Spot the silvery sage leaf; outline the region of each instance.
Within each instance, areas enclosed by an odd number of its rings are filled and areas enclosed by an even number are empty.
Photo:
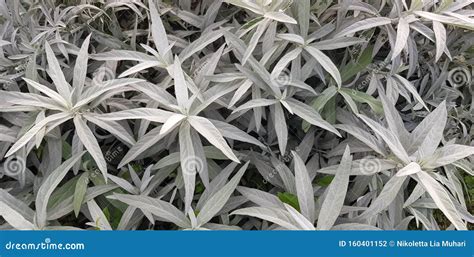
[[[358,117],[362,119],[369,127],[383,139],[390,149],[400,160],[406,164],[408,164],[410,161],[409,157],[406,151],[396,135],[391,131],[385,128],[376,122],[369,118],[363,115],[358,115]]]
[[[175,92],[177,101],[179,106],[182,107],[187,106],[188,100],[189,100],[188,91],[188,87],[186,83],[185,76],[181,67],[181,62],[177,56],[176,56],[174,61],[173,68],[173,73]]]
[[[197,116],[192,116],[187,118],[192,127],[208,140],[210,143],[220,150],[230,159],[236,162],[240,163],[239,159],[235,155],[232,151],[219,131],[210,121],[204,118]]]
[[[377,17],[373,18],[370,18],[354,23],[347,27],[342,30],[335,35],[335,37],[342,37],[363,30],[369,29],[375,27],[384,25],[389,24],[391,23],[391,19],[384,17]]]
[[[74,206],[74,212],[76,217],[78,217],[80,210],[84,200],[85,195],[87,190],[87,186],[89,182],[89,172],[84,172],[79,178],[76,183],[75,187],[73,204]]]
[[[138,119],[143,119],[156,122],[162,123],[166,122],[167,119],[173,115],[173,113],[168,111],[158,109],[148,108],[136,108],[134,109],[126,110],[109,113],[105,114],[101,114],[99,118],[106,120],[115,120]]]
[[[396,173],[396,176],[400,177],[405,176],[412,175],[417,173],[421,171],[421,168],[419,164],[415,162],[412,162],[410,163],[401,169]]]
[[[87,69],[88,61],[89,58],[88,51],[90,40],[92,34],[89,34],[83,42],[83,43],[77,56],[76,62],[74,67],[73,86],[74,91],[73,94],[73,99],[72,99],[74,103],[78,100],[80,95],[82,92],[84,85],[87,73]]]
[[[289,213],[293,219],[299,226],[301,229],[302,230],[315,230],[315,228],[313,224],[304,216],[297,211],[296,209],[289,205],[285,203],[284,204],[284,205],[286,209]]]
[[[309,106],[299,101],[292,99],[287,99],[286,101],[296,115],[300,117],[307,122],[313,125],[320,127],[329,131],[337,135],[338,136],[340,136],[340,133],[328,122],[323,119],[322,118],[318,112]]]
[[[349,180],[349,176],[351,168],[352,157],[350,154],[350,148],[347,146],[342,157],[341,163],[338,168],[336,172],[335,176],[331,183],[327,189],[325,194],[326,196],[322,204],[321,209],[319,213],[317,224],[317,230],[326,230],[331,229],[339,215],[343,206],[346,194],[348,187]]]
[[[338,69],[328,56],[326,56],[326,55],[316,48],[311,46],[306,46],[304,49],[311,55],[315,58],[318,63],[333,77],[339,87],[341,86],[342,82],[342,80]]]
[[[28,84],[36,89],[49,97],[53,100],[58,104],[63,107],[68,108],[69,106],[69,104],[67,100],[62,96],[49,88],[36,82],[26,78],[24,78],[25,82],[29,83]]]
[[[444,27],[440,22],[433,20],[432,22],[433,26],[433,30],[435,35],[436,41],[436,52],[435,61],[438,61],[446,47],[446,30]]]
[[[193,142],[191,135],[191,126],[189,122],[184,122],[180,124],[179,132],[179,136],[180,162],[181,172],[184,183],[185,197],[184,195],[185,213],[187,213],[191,207],[192,197],[193,199],[194,194],[196,177],[196,173],[201,171],[200,170],[204,164],[203,160],[198,157],[195,152]]]
[[[294,158],[295,172],[295,185],[301,212],[311,223],[315,221],[315,204],[313,188],[311,178],[310,180],[309,174],[303,161],[295,151],[291,151]]]
[[[35,228],[34,224],[29,221],[26,219],[18,212],[13,208],[2,201],[0,201],[0,216],[9,224],[14,228],[18,230],[34,230]]]
[[[168,118],[161,128],[159,135],[162,136],[166,135],[167,134],[172,130],[178,126],[182,120],[186,118],[187,117],[181,114],[174,114]]]
[[[163,24],[157,9],[153,1],[149,1],[149,5],[151,21],[151,32],[153,39],[158,51],[160,54],[162,58],[166,58],[167,61],[170,61],[171,57],[171,55],[169,55],[167,50],[169,46],[167,35]]]
[[[102,173],[105,179],[107,180],[107,165],[101,149],[98,142],[93,133],[81,116],[77,115],[73,119],[77,134],[84,146],[95,161],[97,166]]]
[[[398,23],[396,39],[396,42],[394,47],[392,51],[392,57],[391,59],[393,60],[401,53],[405,46],[406,46],[410,30],[408,21],[403,17],[400,17]]]
[[[395,104],[391,102],[388,98],[383,92],[379,92],[379,96],[381,100],[383,108],[385,119],[387,123],[389,128],[392,132],[396,134],[403,146],[404,146],[410,143],[409,140],[410,135],[406,128],[402,119],[399,113],[395,107]]]
[[[446,126],[447,118],[446,102],[444,101],[439,104],[439,106],[434,110],[426,117],[423,120],[412,132],[410,136],[411,145],[409,149],[411,153],[412,152],[418,151],[418,156],[421,158],[432,155],[439,145],[442,139],[445,126]]]
[[[427,167],[427,168],[431,169],[446,165],[465,158],[469,156],[474,155],[474,147],[470,146],[461,145],[455,144],[447,145],[437,149],[432,155],[427,157],[422,160],[423,163],[423,167]]]
[[[190,222],[182,212],[171,204],[167,202],[147,196],[137,195],[114,194],[113,196],[109,196],[110,199],[115,199],[125,203],[129,205],[151,213],[164,221],[171,222],[182,228],[190,228],[191,226]]]
[[[297,24],[297,21],[291,17],[282,12],[266,12],[264,15],[264,17],[274,20],[279,21],[284,23]]]
[[[288,139],[288,128],[286,122],[285,117],[281,103],[277,103],[271,106],[274,113],[273,118],[275,125],[275,131],[277,136],[280,153],[286,153],[286,146]]]
[[[5,157],[7,157],[18,151],[21,147],[25,146],[33,137],[35,137],[38,132],[46,126],[51,123],[55,124],[55,126],[57,126],[61,123],[66,121],[72,118],[70,114],[61,112],[62,113],[51,114],[53,115],[48,116],[37,123],[22,136],[21,136],[9,150],[5,155]]]
[[[396,176],[392,176],[385,184],[382,190],[378,196],[371,204],[368,209],[361,214],[358,218],[365,219],[370,218],[378,214],[385,209],[391,204],[398,194],[401,188],[407,177],[407,176],[400,177]]]
[[[87,205],[92,218],[92,222],[88,223],[93,226],[100,230],[112,230],[112,228],[105,215],[102,211],[101,209],[94,200],[92,200],[87,202]]]
[[[249,207],[247,208],[240,209],[231,213],[231,215],[243,215],[250,216],[258,218],[272,222],[280,226],[289,230],[299,230],[299,226],[294,224],[295,222],[291,216],[288,212],[283,210],[274,208],[254,207]]]
[[[229,199],[229,198],[234,191],[243,175],[249,164],[249,162],[247,162],[227,184],[224,186],[212,196],[209,199],[204,205],[200,211],[197,217],[197,226],[200,227],[208,222],[219,212]]]
[[[35,213],[29,208],[27,204],[21,201],[3,189],[0,189],[0,214],[5,220],[9,224],[16,229],[21,230],[31,230],[35,229],[33,222]]]
[[[106,130],[117,137],[117,138],[121,140],[125,143],[130,145],[134,145],[136,142],[133,136],[134,135],[131,135],[129,131],[128,131],[121,125],[118,122],[109,120],[102,120],[99,115],[84,114],[83,117],[88,121],[95,124],[100,127]]]
[[[247,198],[249,200],[263,207],[278,208],[282,208],[284,207],[282,202],[278,199],[278,197],[272,194],[259,190],[251,188],[240,186],[238,188],[237,186],[237,191]]]
[[[84,153],[84,152],[73,156],[64,162],[50,174],[42,183],[37,193],[36,198],[35,204],[36,208],[36,221],[37,227],[41,229],[45,228],[47,219],[47,205],[50,197],[53,192],[68,172],[76,162],[80,160]]]
[[[48,42],[47,43],[46,41],[45,46],[46,55],[49,67],[48,72],[50,76],[53,81],[56,88],[58,92],[62,97],[64,99],[69,103],[70,103],[71,91],[71,87],[65,78],[58,61],[55,55]]]
[[[417,173],[417,176],[420,182],[426,190],[430,195],[433,200],[440,209],[458,230],[468,230],[465,224],[462,220],[459,214],[451,200],[449,196],[447,191],[429,174],[426,172],[422,171]]]

